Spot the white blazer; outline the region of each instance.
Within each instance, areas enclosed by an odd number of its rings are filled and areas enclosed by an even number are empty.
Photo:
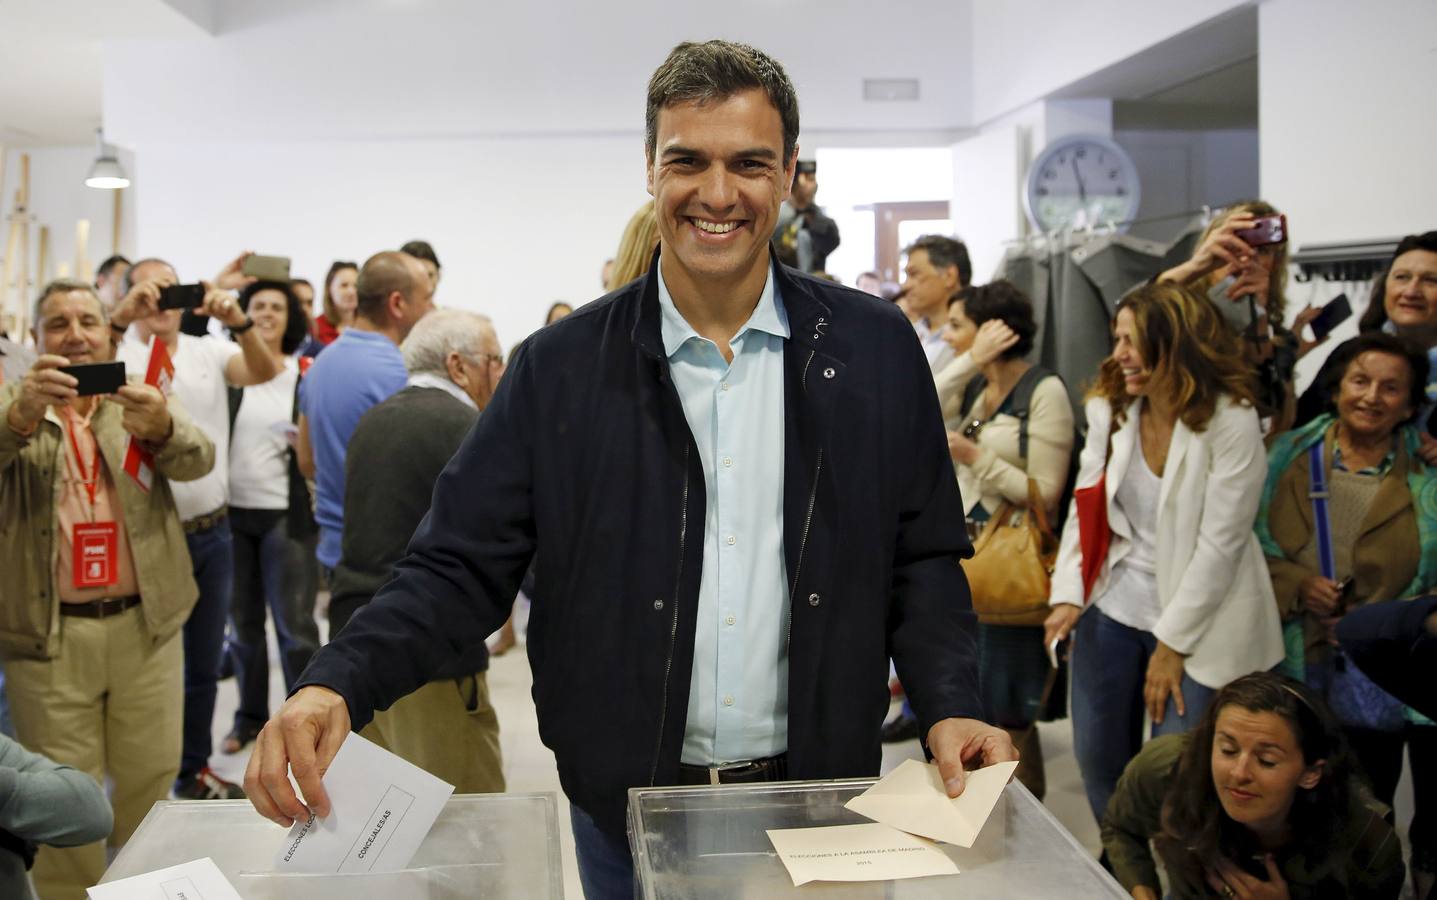
[[[1284,656],[1279,616],[1264,556],[1253,528],[1268,468],[1256,410],[1222,397],[1206,430],[1198,434],[1179,421],[1175,426],[1161,484],[1155,543],[1158,598],[1162,611],[1153,634],[1166,645],[1187,656],[1184,670],[1198,683],[1217,689],[1239,676],[1275,666]],[[1108,556],[1092,591],[1095,600],[1105,591],[1113,567],[1129,552],[1132,527],[1113,500],[1134,452],[1140,452],[1138,401],[1129,406],[1124,423],[1113,435],[1110,461],[1104,466],[1104,453],[1112,418],[1107,400],[1093,397],[1085,405],[1089,431],[1080,456],[1079,487],[1096,485],[1105,468],[1109,523],[1113,534]],[[1066,520],[1052,582],[1050,604],[1084,605],[1078,523],[1075,505]]]

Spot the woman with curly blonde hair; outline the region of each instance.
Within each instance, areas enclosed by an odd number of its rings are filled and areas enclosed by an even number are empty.
[[[1240,329],[1241,352],[1257,373],[1257,405],[1261,415],[1273,418],[1267,431],[1271,435],[1290,428],[1295,414],[1294,371],[1295,363],[1319,342],[1303,342],[1298,336],[1319,310],[1309,307],[1299,312],[1290,331],[1285,324],[1289,270],[1289,243],[1285,231],[1280,241],[1253,246],[1242,235],[1263,220],[1281,215],[1273,205],[1260,199],[1234,203],[1213,218],[1199,238],[1191,259],[1163,273],[1157,280],[1182,284],[1227,309],[1229,321],[1251,323]]]
[[[1113,327],[1114,347],[1085,403],[1089,430],[1081,455],[1074,509],[1066,521],[1053,580],[1044,641],[1062,640],[1072,631],[1072,706],[1075,752],[1094,817],[1100,820],[1124,767],[1143,743],[1143,713],[1151,716],[1154,736],[1185,731],[1200,719],[1215,689],[1248,672],[1270,668],[1283,658],[1282,638],[1270,579],[1253,526],[1266,474],[1266,461],[1250,375],[1234,334],[1205,296],[1171,282],[1142,287],[1120,302]]]

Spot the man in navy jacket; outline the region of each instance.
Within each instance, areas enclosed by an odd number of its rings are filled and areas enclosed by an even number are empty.
[[[528,629],[540,737],[555,753],[563,788],[572,802],[581,874],[589,896],[626,895],[632,878],[624,839],[626,790],[636,786],[739,780],[870,776],[879,772],[888,658],[893,658],[951,794],[962,790],[962,767],[1017,759],[1006,734],[980,721],[973,617],[960,559],[971,553],[932,378],[912,328],[896,307],[772,263],[768,238],[793,178],[799,117],[792,87],[778,63],[749,46],[715,41],[678,46],[650,82],[646,154],[661,240],[651,273],[533,335],[519,350],[489,407],[438,481],[432,507],[389,583],[311,663],[298,688],[261,735],[245,781],[260,814],[285,825],[306,813],[284,775],[288,763],[311,810],[329,813],[320,778],[345,736],[503,623],[530,559],[538,552],[538,592]],[[747,659],[732,675],[750,685],[787,685],[774,704],[743,721],[784,743],[771,757],[734,759],[716,749],[694,766],[696,727],[720,746],[732,695],[716,700],[716,717],[690,703],[690,688],[717,669],[713,634],[742,626],[738,643],[777,647],[777,659]],[[729,600],[748,606],[738,616],[710,616],[720,553],[754,552],[729,530],[714,531],[715,502],[753,502],[755,484],[774,485],[770,517],[771,551],[748,558],[755,568],[775,568],[775,590]],[[762,470],[733,494],[730,444],[781,447],[772,459],[734,457]],[[731,381],[744,405],[718,413]],[[766,432],[760,406],[777,411]],[[752,427],[728,432],[734,417]]]

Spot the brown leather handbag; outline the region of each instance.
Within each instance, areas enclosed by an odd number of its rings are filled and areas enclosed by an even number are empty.
[[[1049,526],[1043,502],[1035,480],[1028,481],[1028,504],[1024,508],[1005,501],[987,523],[976,541],[974,556],[963,564],[970,588],[973,607],[981,622],[993,625],[1030,626],[1043,624],[1049,613],[1049,591],[1059,543]]]

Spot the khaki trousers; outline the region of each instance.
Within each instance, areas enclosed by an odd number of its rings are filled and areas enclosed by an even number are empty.
[[[183,691],[183,652],[179,632],[156,644],[138,606],[104,620],[61,616],[61,653],[54,660],[6,660],[6,691],[18,739],[26,748],[91,775],[102,785],[110,779],[114,826],[108,844],[117,849],[127,841],[155,802],[167,799],[180,764]],[[40,900],[84,900],[87,888],[98,883],[107,866],[105,841],[73,848],[41,847],[32,874]]]
[[[497,716],[490,700],[485,672],[479,672],[459,679],[434,681],[398,701],[387,710],[375,712],[374,719],[359,733],[365,738],[453,785],[457,794],[505,791]]]

